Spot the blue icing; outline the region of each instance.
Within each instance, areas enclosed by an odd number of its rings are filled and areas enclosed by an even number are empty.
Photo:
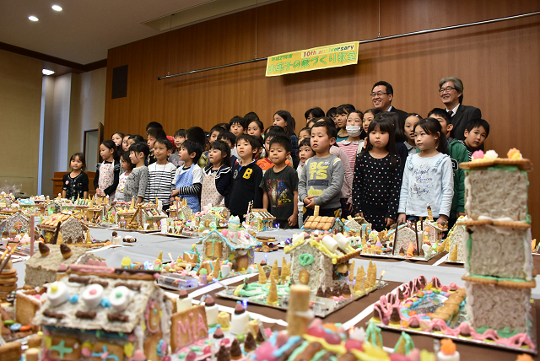
[[[160,340],[158,343],[157,348],[157,355],[160,356],[165,356],[161,351],[163,347],[164,342],[165,342],[164,340]]]
[[[273,346],[275,346],[277,338],[277,331],[273,332],[275,333],[272,333],[268,340],[272,345]]]
[[[69,302],[73,304],[78,302],[79,298],[80,297],[76,294],[75,294],[71,296],[70,295]]]
[[[104,307],[111,307],[111,305],[109,299],[105,298],[104,297],[101,301],[101,306]]]
[[[281,357],[283,353],[291,347],[299,340],[300,340],[300,336],[293,336],[289,338],[289,339],[283,346],[273,352],[273,356],[277,358]]]

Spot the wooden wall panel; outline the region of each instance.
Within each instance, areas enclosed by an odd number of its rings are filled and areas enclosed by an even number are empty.
[[[256,111],[266,126],[271,125],[272,114],[279,109],[288,109],[298,121],[297,130],[304,125],[303,113],[309,107],[320,106],[325,109],[344,103],[351,103],[363,111],[371,107],[369,94],[372,84],[379,80],[389,81],[394,87],[394,105],[401,109],[426,115],[431,108],[443,106],[437,92],[439,78],[451,75],[459,76],[464,82],[464,104],[478,106],[493,128],[486,144],[503,155],[510,147],[517,147],[539,167],[540,154],[534,145],[540,135],[540,103],[535,99],[540,92],[540,16],[360,45],[359,65],[269,78],[264,78],[265,61],[158,81],[156,77],[187,71],[335,43],[375,38],[378,34],[378,3],[352,0],[287,0],[166,33],[110,50],[108,58],[107,91],[105,131],[110,134],[117,130],[141,134],[149,121],[160,121],[170,135],[177,129],[198,125],[208,130],[216,123],[227,121],[234,115]],[[449,2],[418,0],[386,0],[381,2],[381,36],[484,20],[540,10],[540,3],[536,1],[498,1],[485,2],[460,0]],[[110,100],[112,68],[129,64],[128,97]],[[534,219],[540,219],[540,175],[533,172],[530,178],[530,211]]]

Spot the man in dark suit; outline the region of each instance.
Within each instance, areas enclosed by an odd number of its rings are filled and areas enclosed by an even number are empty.
[[[399,122],[398,126],[402,129],[404,128],[405,121],[407,117],[407,112],[400,110],[391,105],[393,98],[393,89],[392,85],[385,81],[379,81],[373,85],[371,93],[372,102],[375,108],[381,111],[393,112],[397,114]]]
[[[439,94],[443,103],[445,104],[446,110],[450,115],[452,119],[453,130],[451,132],[451,137],[460,140],[465,140],[464,132],[469,121],[473,119],[480,119],[482,116],[480,109],[472,106],[466,106],[461,104],[463,100],[463,83],[459,78],[451,76],[452,77],[442,78],[439,82]]]

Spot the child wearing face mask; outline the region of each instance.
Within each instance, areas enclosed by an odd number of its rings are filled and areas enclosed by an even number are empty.
[[[348,138],[336,144],[347,154],[351,169],[354,169],[356,158],[358,153],[360,153],[364,146],[364,139],[366,136],[362,126],[363,118],[363,113],[360,111],[352,111],[348,116],[346,122],[346,130],[348,134]]]

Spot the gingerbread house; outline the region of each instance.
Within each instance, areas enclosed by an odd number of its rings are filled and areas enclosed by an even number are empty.
[[[408,224],[401,224],[400,226],[391,230],[387,233],[387,237],[389,241],[393,247],[393,256],[405,256],[409,247],[412,243],[417,256],[422,248],[422,243],[423,239],[422,234],[419,229],[417,234]],[[396,235],[396,228],[397,230],[397,238]],[[418,246],[420,246],[420,251],[418,247]]]
[[[256,232],[268,231],[273,229],[273,223],[277,218],[265,209],[251,209],[246,218],[246,224]]]
[[[238,222],[238,217],[232,217],[229,221],[229,228],[220,231],[216,230],[210,231],[207,235],[200,239],[199,243],[202,243],[202,254],[204,258],[213,261],[218,259],[222,262],[227,261],[237,264],[237,269],[240,271],[246,270],[248,266],[254,263],[254,248],[259,245],[259,242],[245,230],[239,230],[237,226]]]
[[[466,243],[468,238],[468,234],[465,226],[457,224],[449,231],[446,242],[446,251],[449,252],[449,256],[448,260],[452,262],[456,262],[465,263],[465,251]],[[458,221],[463,221],[465,217],[460,217]]]
[[[227,228],[227,221],[230,216],[230,211],[224,206],[213,206],[209,208],[207,206],[204,210],[198,213],[193,217],[198,221],[199,227],[199,231],[211,230],[215,228]]]
[[[103,205],[90,205],[86,210],[86,218],[87,222],[94,225],[98,225],[101,224],[103,215],[104,214],[105,206]]]
[[[140,360],[150,360],[161,361],[168,353],[168,346],[170,342],[170,323],[172,312],[172,302],[155,283],[155,275],[153,271],[117,269],[97,266],[71,266],[61,280],[49,285],[46,300],[34,319],[35,324],[40,325],[43,331],[43,355],[46,359],[61,360],[113,360],[117,361]]]
[[[194,216],[193,212],[187,204],[187,200],[183,199],[179,200],[178,198],[172,203],[167,211],[169,213],[169,217],[184,221],[193,220]]]
[[[314,232],[316,231],[321,232],[325,232],[337,234],[345,231],[344,223],[340,219],[335,217],[319,216],[311,216],[306,219],[303,225],[302,230],[309,232]]]
[[[126,225],[126,228],[130,229],[147,230],[161,230],[161,220],[167,218],[167,215],[158,207],[151,203],[143,205],[138,205],[137,209],[129,221]]]
[[[46,243],[52,243],[59,244],[64,243],[76,245],[82,245],[86,243],[91,243],[91,239],[88,227],[79,219],[74,215],[57,213],[50,216],[43,222],[38,225],[38,228],[42,231],[43,237]]]
[[[29,229],[29,225],[30,221],[28,216],[27,216],[21,212],[18,212],[13,214],[6,219],[0,222],[0,229],[3,229],[7,231],[16,231],[17,234],[28,233]]]
[[[345,220],[344,225],[345,229],[350,233],[353,232],[360,235],[361,238],[364,234],[367,235],[372,231],[371,223],[367,222],[363,217],[352,217],[350,216]]]
[[[319,236],[312,236],[306,239],[303,234],[293,236],[292,245],[285,247],[284,252],[291,255],[291,278],[294,284],[304,284],[310,287],[313,296],[320,287],[323,291],[333,288],[347,281],[349,269],[349,260],[360,255],[361,251],[352,248],[347,237],[342,234]]]

